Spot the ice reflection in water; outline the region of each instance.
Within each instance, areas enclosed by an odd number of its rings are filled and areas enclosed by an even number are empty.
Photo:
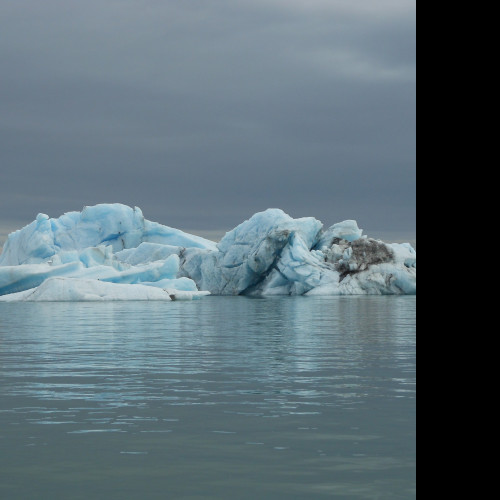
[[[265,300],[214,298],[194,303],[147,304],[0,304],[0,496],[7,498],[92,498],[232,498],[414,498],[415,424],[415,299],[406,297],[361,297],[330,299],[285,298]],[[83,493],[73,489],[76,483],[88,485]]]

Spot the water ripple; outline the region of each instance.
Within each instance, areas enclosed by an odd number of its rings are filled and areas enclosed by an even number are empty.
[[[261,483],[270,487],[280,476],[291,490],[283,498],[319,498],[332,492],[356,499],[355,486],[372,484],[373,498],[413,498],[413,490],[416,378],[415,302],[412,298],[369,298],[248,300],[237,298],[217,298],[194,303],[150,304],[0,304],[0,444],[6,443],[20,461],[18,465],[4,453],[0,453],[0,471],[9,485],[33,459],[35,451],[45,449],[42,462],[76,449],[73,457],[83,469],[95,469],[94,447],[103,450],[103,464],[121,467],[113,456],[129,456],[131,460],[152,460],[151,465],[164,462],[181,476],[188,469],[194,473],[213,463],[243,479],[247,467],[253,468]],[[204,494],[188,481],[185,486],[193,498]],[[342,477],[333,488],[330,480],[342,471]],[[202,474],[200,488],[212,481]],[[374,481],[373,470],[385,472]],[[31,497],[28,484],[24,497]],[[14,498],[10,489],[4,498]]]

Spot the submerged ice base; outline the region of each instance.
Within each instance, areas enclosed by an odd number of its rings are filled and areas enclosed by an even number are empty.
[[[153,298],[133,299],[129,297],[161,297],[164,290],[186,292],[186,297],[201,290],[217,295],[348,295],[371,294],[416,294],[416,251],[408,244],[388,244],[365,237],[355,221],[345,221],[325,230],[322,223],[314,218],[294,219],[280,210],[273,209],[257,214],[226,235],[219,244],[146,220],[139,209],[117,204],[87,207],[81,213],[73,212],[54,220],[42,214],[29,226],[10,235],[0,259],[0,296],[11,296],[9,300],[27,300],[22,292],[30,291],[32,297],[56,297],[52,300],[82,300],[86,296],[102,297],[98,300],[111,300],[119,290],[108,286],[120,285],[131,291],[123,294],[130,300],[156,300]],[[99,293],[87,292],[89,287],[99,289]]]

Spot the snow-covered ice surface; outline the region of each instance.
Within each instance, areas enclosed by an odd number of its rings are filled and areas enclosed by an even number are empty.
[[[6,300],[95,300],[166,300],[159,297],[175,295],[178,300],[196,298],[198,289],[217,295],[347,295],[370,294],[416,294],[416,251],[408,244],[388,244],[365,237],[355,221],[345,221],[325,230],[322,223],[313,218],[293,219],[281,210],[273,209],[257,214],[226,235],[219,244],[146,220],[140,209],[117,204],[87,207],[81,213],[73,212],[54,220],[42,214],[30,225],[10,235],[0,258],[0,295]]]

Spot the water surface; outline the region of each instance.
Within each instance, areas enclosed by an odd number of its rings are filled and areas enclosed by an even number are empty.
[[[296,298],[255,300],[240,298],[210,298],[194,303],[0,304],[0,498],[8,499],[252,499],[415,499],[416,298],[404,297]]]

